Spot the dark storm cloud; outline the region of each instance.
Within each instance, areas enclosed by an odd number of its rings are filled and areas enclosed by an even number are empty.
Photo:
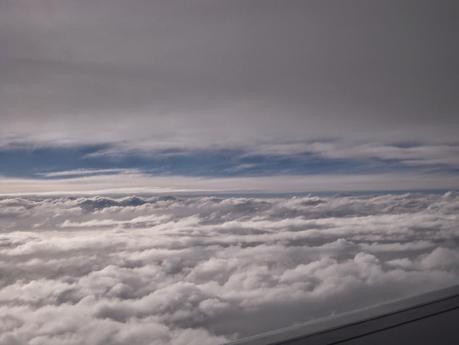
[[[444,194],[393,194],[358,196],[271,198],[223,197],[56,197],[0,198],[0,344],[82,345],[93,344],[215,345],[234,338],[325,316],[453,284],[459,281],[458,226],[459,195],[450,191]]]
[[[291,1],[282,3],[271,1],[109,1],[30,0],[26,1],[3,1],[0,5],[0,44],[3,49],[0,61],[1,143],[24,142],[47,144],[117,142],[135,148],[208,146],[213,143],[248,145],[256,141],[297,140],[333,137],[351,140],[446,142],[455,141],[458,128],[458,82],[457,15],[459,9],[456,1]]]

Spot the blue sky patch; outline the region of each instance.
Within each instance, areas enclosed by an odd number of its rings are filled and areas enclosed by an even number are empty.
[[[41,148],[31,149],[5,149],[0,151],[0,175],[11,177],[57,178],[74,177],[82,174],[91,175],[104,173],[109,174],[117,173],[127,169],[133,169],[146,173],[157,175],[203,176],[209,177],[249,176],[290,175],[339,174],[372,173],[428,170],[434,167],[411,167],[404,164],[400,160],[366,159],[332,159],[322,157],[316,154],[307,153],[288,155],[250,154],[241,150],[190,151],[176,152],[161,152],[148,154],[132,153],[113,156],[108,156],[101,154],[108,146],[82,146],[78,147]],[[436,171],[441,170],[451,172],[455,169],[435,167]]]

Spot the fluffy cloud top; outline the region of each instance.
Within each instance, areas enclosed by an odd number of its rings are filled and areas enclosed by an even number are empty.
[[[37,197],[0,199],[0,344],[60,345],[95,344],[217,344],[247,335],[314,319],[453,284],[459,282],[459,253],[457,249],[459,234],[459,194],[449,192],[443,195],[425,194],[274,198],[244,197]]]

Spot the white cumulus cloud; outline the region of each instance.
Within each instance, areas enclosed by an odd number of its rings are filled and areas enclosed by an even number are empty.
[[[71,196],[54,196],[0,197],[0,344],[66,345],[101,344],[218,344],[241,337],[362,307],[458,283],[459,279],[459,194],[452,192],[444,194],[405,194],[277,197],[145,196],[141,197]]]

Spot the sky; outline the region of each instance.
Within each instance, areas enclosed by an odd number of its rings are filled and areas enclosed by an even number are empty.
[[[288,0],[0,0],[0,344],[10,345],[215,345],[250,335],[452,285],[459,283],[459,220],[459,2],[455,0]]]
[[[182,192],[186,191],[263,192],[459,189],[459,94],[458,1],[390,0],[374,2],[359,0],[340,1],[320,0],[278,2],[269,0],[230,1],[60,0],[3,0],[0,4],[0,194],[88,192]]]

